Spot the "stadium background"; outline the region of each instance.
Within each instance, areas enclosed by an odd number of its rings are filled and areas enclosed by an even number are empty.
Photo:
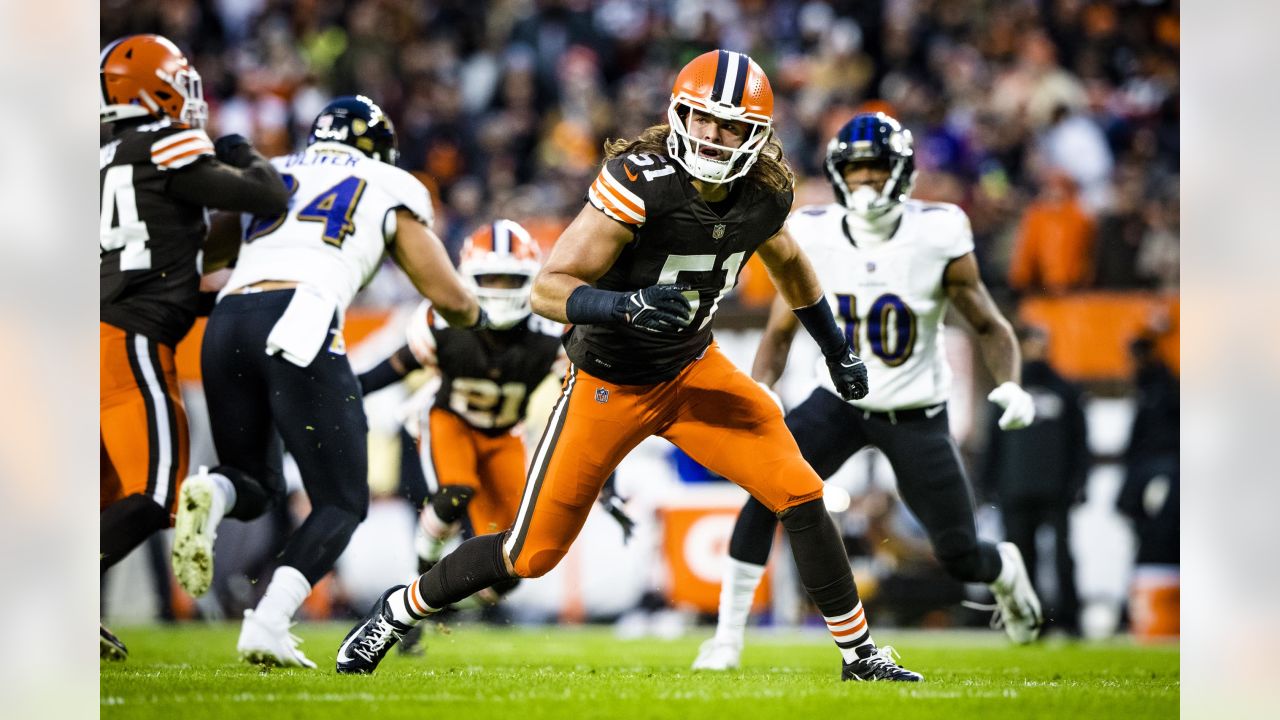
[[[796,204],[831,201],[819,167],[825,140],[853,111],[886,108],[915,133],[921,175],[915,197],[960,203],[970,214],[985,279],[1008,315],[1048,326],[1057,367],[1089,388],[1090,441],[1096,462],[1087,498],[1074,517],[1081,595],[1098,608],[1099,629],[1110,627],[1129,587],[1133,537],[1112,508],[1135,402],[1126,347],[1138,335],[1154,338],[1169,365],[1178,368],[1179,5],[1175,2],[678,2],[413,2],[374,0],[343,2],[189,1],[101,3],[101,43],[130,32],[160,32],[188,51],[204,78],[213,135],[242,132],[270,155],[296,148],[317,110],[333,95],[361,92],[379,101],[398,124],[403,166],[419,176],[437,198],[438,231],[454,249],[475,225],[501,215],[524,222],[548,245],[580,206],[606,137],[628,136],[663,118],[671,77],[686,60],[714,46],[745,50],[763,64],[778,97],[776,122],[789,158],[802,176]],[[741,496],[717,484],[685,485],[665,443],[655,442],[620,468],[620,486],[643,525],[625,549],[608,518],[593,517],[579,551],[553,576],[523,588],[511,606],[531,617],[614,616],[638,604],[648,589],[671,589],[661,515],[680,505],[733,507]],[[368,407],[376,434],[374,491],[383,496],[341,567],[343,582],[310,610],[318,615],[339,611],[344,597],[357,605],[411,568],[408,511],[394,499],[396,397],[385,392]],[[229,611],[151,590],[151,547],[115,572],[104,594],[106,618],[126,619]],[[356,367],[366,367],[395,346],[412,291],[394,269],[367,288],[352,312],[352,326],[373,330],[364,344],[352,343]],[[955,429],[972,459],[982,456],[988,408],[979,399],[991,384],[962,332],[953,332],[950,348],[957,375]],[[739,294],[723,309],[721,339],[737,362],[748,363],[769,297],[767,281],[749,269]],[[867,488],[891,487],[887,469],[872,457],[850,462],[836,482],[861,497]],[[802,345],[793,356],[782,394],[791,405],[807,394],[813,349]],[[198,383],[186,389],[199,419]],[[857,533],[861,513],[851,512],[844,526]],[[666,631],[652,618],[641,630]]]

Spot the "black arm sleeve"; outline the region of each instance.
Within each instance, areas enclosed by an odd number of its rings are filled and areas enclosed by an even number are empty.
[[[270,162],[255,152],[251,163],[244,169],[234,168],[213,158],[202,159],[181,170],[171,172],[167,191],[178,199],[196,205],[262,216],[280,215],[287,210],[289,195],[280,176]]]
[[[825,357],[829,358],[843,351],[848,343],[845,337],[837,325],[825,295],[816,302],[809,306],[792,310],[798,319],[818,345]]]
[[[399,381],[411,371],[421,368],[421,364],[406,344],[390,356],[373,368],[360,375],[359,380],[363,394],[371,393]]]

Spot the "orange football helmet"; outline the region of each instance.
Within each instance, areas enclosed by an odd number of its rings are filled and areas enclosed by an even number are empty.
[[[717,49],[699,56],[687,64],[676,77],[668,111],[668,120],[671,130],[666,141],[669,155],[694,177],[710,183],[724,183],[743,176],[755,162],[771,134],[774,99],[768,78],[758,64],[745,54]],[[725,120],[745,122],[750,127],[740,146],[731,148],[694,138],[688,129],[693,108]],[[701,152],[705,148],[717,149],[719,157],[709,157]]]
[[[100,123],[107,123],[128,118],[141,117],[168,118],[177,125],[198,128],[203,127],[207,118],[207,106],[203,98],[201,77],[185,56],[171,41],[159,35],[139,34],[124,37],[109,44],[102,52],[100,59]]]
[[[531,289],[534,278],[541,266],[542,259],[540,247],[525,228],[512,220],[500,219],[477,230],[465,240],[458,269],[489,317],[491,326],[497,329],[511,328],[531,314]],[[508,282],[496,287],[492,285],[501,276],[507,276]]]

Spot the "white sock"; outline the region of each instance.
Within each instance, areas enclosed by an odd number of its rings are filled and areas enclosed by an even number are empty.
[[[391,594],[387,599],[394,619],[398,622],[412,626],[421,622],[424,618],[439,610],[426,605],[419,592],[420,576],[409,585]]]
[[[286,624],[292,621],[293,617],[311,591],[311,586],[302,573],[293,567],[281,566],[275,572],[265,594],[255,609],[255,616],[271,624]]]
[[[421,559],[432,562],[437,562],[441,559],[446,542],[455,535],[460,526],[460,522],[446,523],[440,519],[431,505],[427,504],[422,510],[419,520],[419,533],[417,537],[416,549]]]
[[[997,577],[989,586],[993,591],[997,589],[1003,590],[1007,590],[1011,588],[1013,583],[1015,570],[1013,563],[1007,561],[1004,552],[999,552],[999,556],[1001,561],[1001,567]]]
[[[225,475],[210,472],[208,476],[214,486],[213,501],[210,514],[211,526],[216,527],[229,509],[233,508],[238,497],[235,486]]]
[[[728,557],[722,582],[715,640],[719,643],[736,645],[740,648],[744,644],[745,627],[748,620],[755,591],[765,571],[765,566],[743,562]]]

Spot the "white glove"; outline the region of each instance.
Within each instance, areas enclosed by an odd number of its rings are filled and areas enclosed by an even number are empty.
[[[431,367],[437,364],[436,351],[436,342],[429,325],[428,314],[430,303],[424,299],[412,313],[406,326],[406,338],[407,344],[415,357],[424,367]]]
[[[1000,430],[1008,430],[1024,428],[1033,422],[1035,415],[1035,409],[1033,397],[1017,384],[1011,381],[1007,381],[991,391],[987,397],[992,402],[996,404],[1004,410],[998,422]]]
[[[785,415],[786,411],[785,407],[779,395],[767,385],[763,382],[757,381],[759,387],[763,390]]]

